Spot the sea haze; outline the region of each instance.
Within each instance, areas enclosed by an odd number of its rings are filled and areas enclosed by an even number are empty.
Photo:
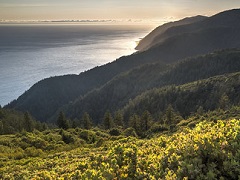
[[[137,25],[94,25],[72,24],[52,24],[8,25],[0,25],[0,105],[5,105],[20,96],[23,92],[27,90],[35,83],[40,80],[48,77],[69,74],[78,74],[83,71],[112,61],[121,56],[133,53],[137,41],[148,33],[152,27]]]

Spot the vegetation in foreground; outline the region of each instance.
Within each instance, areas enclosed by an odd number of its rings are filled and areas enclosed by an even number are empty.
[[[1,151],[0,178],[3,179],[105,179],[240,179],[240,171],[239,167],[240,163],[240,121],[235,119],[231,120],[205,121],[198,123],[194,129],[181,126],[180,131],[174,133],[166,132],[149,139],[140,139],[131,136],[127,137],[122,135],[118,136],[113,136],[95,129],[91,130],[71,129],[67,131],[61,130],[50,130],[42,132],[24,133],[13,135],[1,135]]]

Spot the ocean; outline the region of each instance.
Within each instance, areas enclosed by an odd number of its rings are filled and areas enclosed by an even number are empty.
[[[134,25],[103,25],[69,24],[1,24],[0,27],[0,105],[3,106],[17,98],[34,84],[42,79],[54,76],[69,74],[79,74],[79,73],[97,66],[102,65],[115,60],[124,55],[128,55],[133,53],[137,42],[152,30],[152,26]]]

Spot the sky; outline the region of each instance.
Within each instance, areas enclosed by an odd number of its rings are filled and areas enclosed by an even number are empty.
[[[120,20],[127,19],[150,20],[160,20],[164,19],[168,20],[173,19],[179,19],[187,16],[200,15],[205,15],[209,16],[224,10],[236,8],[240,8],[240,0],[0,0],[0,20],[65,20],[100,19],[113,19]]]

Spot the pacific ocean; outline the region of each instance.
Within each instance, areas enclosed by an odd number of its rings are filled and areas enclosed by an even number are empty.
[[[27,90],[35,83],[45,78],[68,74],[79,74],[79,73],[97,66],[102,65],[115,60],[121,56],[133,53],[138,40],[146,35],[151,30],[152,26],[138,25],[103,25],[69,24],[2,24],[0,27],[0,105],[5,105],[18,97]]]

